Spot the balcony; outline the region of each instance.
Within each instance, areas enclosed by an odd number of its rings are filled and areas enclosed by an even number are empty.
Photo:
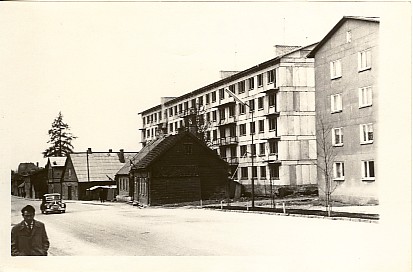
[[[272,116],[279,116],[280,114],[279,110],[278,112],[275,106],[270,107],[264,108],[264,115],[269,117]]]
[[[239,163],[239,158],[237,157],[226,157],[221,159],[226,160],[224,161],[228,162],[229,165],[238,165]]]
[[[236,116],[229,116],[231,117],[224,118],[219,120],[217,124],[217,126],[231,125],[232,124],[236,122],[237,120]]]
[[[267,133],[266,131],[262,138],[261,136],[259,139],[266,140],[272,139],[276,139],[280,140],[281,138],[278,134],[277,130],[272,130],[268,132]]]
[[[236,136],[227,136],[229,137],[221,138],[219,140],[219,144],[220,146],[229,145],[237,145],[238,143],[238,137]]]
[[[197,114],[197,112],[196,108],[188,108],[190,109],[186,109],[180,112],[179,112],[178,116],[182,118],[186,116],[195,115]]]
[[[279,160],[279,154],[277,153],[271,153],[273,154],[269,154],[267,158],[266,159],[266,160],[262,161],[270,164],[278,163],[282,163]]]

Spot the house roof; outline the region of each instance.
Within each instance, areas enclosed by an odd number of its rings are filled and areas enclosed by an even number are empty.
[[[64,166],[66,161],[66,157],[49,157],[48,159],[48,163],[52,166],[50,167],[62,167]]]
[[[254,72],[259,71],[265,68],[275,64],[280,63],[281,59],[289,55],[301,50],[307,50],[311,47],[317,43],[315,43],[308,45],[304,46],[294,49],[291,46],[291,51],[281,54],[269,60],[237,73],[233,75],[220,80],[200,88],[193,91],[172,99],[164,103],[166,106],[174,104],[178,101],[192,97],[197,95],[203,92],[226,84],[250,74]],[[145,114],[153,111],[160,108],[160,104],[156,106],[152,107],[141,112],[138,114]]]
[[[344,16],[328,33],[315,47],[315,48],[306,56],[310,58],[314,58],[316,53],[330,38],[346,21],[351,20],[358,20],[370,22],[379,23],[380,21],[379,17],[372,17],[352,16]]]
[[[75,172],[79,183],[80,182],[109,181],[114,180],[116,173],[121,169],[125,162],[131,159],[137,152],[123,152],[125,161],[121,163],[120,157],[120,153],[112,152],[94,152],[89,154],[86,152],[81,153],[73,153],[69,155]]]
[[[148,167],[152,163],[161,155],[168,150],[173,146],[180,140],[186,136],[188,136],[192,138],[201,145],[205,147],[206,152],[210,152],[214,156],[220,159],[222,159],[208,147],[192,133],[185,131],[187,132],[182,132],[175,135],[165,135],[149,143],[143,148],[141,150],[132,160],[132,165],[133,163],[132,169],[143,169]]]

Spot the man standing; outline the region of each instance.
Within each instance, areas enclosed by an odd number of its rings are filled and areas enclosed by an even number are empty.
[[[21,210],[24,220],[20,223],[16,225],[12,228],[11,235],[11,256],[47,256],[47,252],[49,248],[49,242],[45,227],[43,223],[34,219],[35,213],[35,209],[32,205],[27,205]]]

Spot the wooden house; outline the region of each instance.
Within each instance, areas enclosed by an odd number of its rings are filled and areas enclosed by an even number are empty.
[[[225,198],[228,179],[228,163],[220,158],[217,154],[190,132],[182,132],[175,135],[164,135],[146,144],[136,156],[132,159],[131,174],[134,182],[133,191],[134,201],[144,205],[157,205],[195,201],[210,199],[220,199]]]
[[[94,192],[98,189],[107,191],[108,188],[112,188],[116,185],[115,180],[115,175],[125,163],[129,159],[136,155],[136,152],[124,152],[122,148],[119,152],[113,152],[110,150],[107,152],[94,152],[89,148],[87,152],[77,152],[68,155],[65,165],[61,183],[62,183],[62,193],[63,199],[88,200],[96,199],[100,196]]]
[[[48,157],[47,162],[45,167],[47,174],[47,178],[48,192],[51,193],[58,193],[62,194],[61,183],[63,173],[66,160],[66,157]]]

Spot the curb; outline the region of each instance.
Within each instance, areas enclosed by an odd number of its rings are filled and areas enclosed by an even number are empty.
[[[228,212],[235,212],[248,213],[263,214],[268,215],[287,216],[296,217],[313,218],[317,219],[336,220],[349,221],[358,222],[371,223],[378,224],[379,220],[366,219],[360,218],[337,217],[320,216],[316,215],[295,214],[285,213],[274,213],[258,211],[237,210],[221,209],[210,209],[212,210]],[[204,206],[199,208],[204,209]]]

